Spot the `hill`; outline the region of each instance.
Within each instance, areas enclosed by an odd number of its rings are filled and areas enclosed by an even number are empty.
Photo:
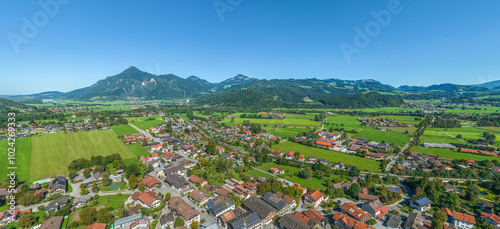
[[[489,91],[489,89],[485,87],[483,87],[472,85],[460,85],[448,83],[443,84],[433,85],[427,87],[419,86],[412,86],[404,85],[397,88],[397,90],[402,91],[409,91],[430,92],[445,92],[449,93],[458,94],[468,92],[482,92]]]
[[[25,104],[10,100],[2,98],[0,98],[0,109],[22,109],[29,108],[29,106]]]

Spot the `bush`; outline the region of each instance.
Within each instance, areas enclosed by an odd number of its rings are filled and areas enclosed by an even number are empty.
[[[373,219],[371,219],[366,223],[369,225],[375,225],[376,224],[376,220],[372,218]]]
[[[70,224],[70,228],[78,228],[80,225],[79,221],[75,221],[71,223]]]

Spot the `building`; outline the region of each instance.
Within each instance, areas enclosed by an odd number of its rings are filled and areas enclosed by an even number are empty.
[[[245,201],[242,206],[242,207],[248,211],[253,211],[257,213],[260,218],[263,222],[264,225],[267,225],[273,222],[273,218],[277,215],[277,210],[273,207],[260,198],[256,197],[251,197]]]
[[[177,165],[179,164],[175,165],[174,165],[167,168],[158,172],[157,176],[162,179],[165,179],[167,175],[172,174],[179,174],[179,175],[183,174],[184,167],[181,165]]]
[[[406,221],[403,225],[403,228],[406,229],[424,229],[424,218],[418,213],[410,213]]]
[[[155,177],[151,176],[148,176],[144,178],[140,183],[144,184],[147,188],[151,189],[157,186],[161,186],[161,182]]]
[[[344,213],[339,212],[335,212],[335,213],[332,218],[333,218],[333,225],[340,229],[375,229],[363,222],[359,221],[352,217]]]
[[[63,207],[68,203],[69,203],[69,198],[65,196],[62,196],[51,202],[45,207],[46,213],[47,215],[51,215],[52,214]]]
[[[283,215],[281,218],[278,219],[277,224],[279,228],[284,229],[311,229],[311,226],[301,220],[295,216],[294,215],[293,213]]]
[[[313,225],[317,226],[319,225],[323,225],[323,220],[326,219],[326,218],[317,211],[314,209],[309,209],[302,213],[306,216],[313,221]]]
[[[57,176],[56,178],[52,180],[49,184],[49,189],[51,194],[64,194],[67,190],[67,180],[65,177],[61,176]]]
[[[480,208],[483,212],[486,212],[491,213],[495,206],[495,205],[490,203],[479,200],[476,200],[476,207]]]
[[[57,217],[52,217],[46,220],[40,225],[39,229],[60,229],[62,225],[64,218],[63,216],[55,216]]]
[[[197,203],[201,206],[205,204],[209,201],[210,197],[206,191],[202,190],[194,190],[187,196],[196,203]]]
[[[454,226],[458,229],[470,229],[474,228],[476,224],[475,217],[464,213],[453,211],[452,214],[452,222]]]
[[[257,213],[250,211],[245,213],[244,213],[230,220],[226,223],[227,227],[227,229],[257,229],[262,228],[262,225],[261,220]]]
[[[114,228],[117,229],[129,228],[128,226],[130,225],[137,220],[141,219],[142,217],[142,213],[139,213],[134,215],[126,217],[125,217],[115,220],[114,224]]]
[[[224,213],[235,209],[235,202],[233,199],[229,198],[225,199],[225,198],[221,200],[223,201],[218,201],[216,204],[212,205],[209,204],[210,202],[206,204],[208,214],[215,218],[213,219],[218,219],[218,217]]]
[[[218,229],[218,228],[217,224],[211,221],[206,221],[206,222],[200,225],[200,229]]]
[[[316,208],[325,200],[323,194],[318,190],[311,190],[310,192],[306,193],[303,197],[304,204],[305,204],[314,208]]]
[[[480,218],[483,219],[483,218],[487,219],[487,223],[497,228],[499,228],[500,226],[500,216],[497,215],[492,213],[482,212]]]
[[[371,214],[371,215],[380,219],[382,219],[388,211],[388,210],[384,204],[378,199],[376,199],[362,204],[362,209],[366,211]]]
[[[168,202],[168,204],[169,208],[184,220],[186,225],[190,226],[193,222],[200,222],[200,213],[186,203],[185,203],[183,199],[179,197],[172,197]]]
[[[165,180],[168,185],[178,193],[181,194],[188,192],[190,189],[189,182],[186,181],[185,178],[178,174],[170,174],[166,176]]]
[[[189,178],[189,181],[195,184],[199,184],[202,188],[205,184],[208,184],[206,183],[208,182],[203,179],[195,175],[191,175]]]
[[[152,191],[142,193],[138,192],[138,191],[131,195],[131,198],[143,207],[148,208],[156,208],[160,206],[162,198],[158,197],[156,193]]]
[[[386,216],[387,216],[384,223],[385,224],[384,226],[388,228],[394,228],[392,229],[400,228],[401,223],[402,221],[402,217],[398,215],[391,213],[387,213]]]
[[[355,205],[351,203],[347,202],[346,202],[340,206],[340,208],[341,212],[348,215],[358,221],[365,223],[370,219],[372,218],[370,213],[369,213]]]
[[[161,229],[174,228],[174,224],[175,218],[174,220],[174,215],[173,213],[169,213],[167,214],[161,215],[159,220],[159,224]]]
[[[129,228],[132,229],[149,229],[149,225],[150,223],[149,219],[143,218],[141,218],[131,223]]]
[[[426,197],[417,197],[410,200],[410,207],[418,210],[422,212],[424,212],[430,210],[432,202],[431,200]]]
[[[269,192],[267,192],[263,197],[262,195],[262,200],[263,200],[267,203],[273,207],[278,211],[278,215],[281,216],[285,214],[290,213],[292,209],[293,208],[291,203],[287,201],[286,202],[283,198],[276,194]]]
[[[94,223],[88,226],[87,229],[106,229],[107,225],[108,224],[99,223],[95,222],[97,223]]]

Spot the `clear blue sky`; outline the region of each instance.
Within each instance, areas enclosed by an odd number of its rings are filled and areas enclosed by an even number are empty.
[[[58,11],[44,23],[43,8],[35,1],[20,0],[16,1],[1,1],[0,28],[0,94],[24,94],[55,90],[66,91],[88,86],[105,77],[119,73],[129,66],[135,66],[142,70],[154,73],[172,73],[185,78],[194,75],[212,82],[218,82],[239,73],[258,78],[308,78],[373,79],[395,86],[406,84],[413,85],[429,85],[448,82],[460,84],[471,84],[500,79],[500,1],[492,0],[479,1],[451,0],[437,1],[425,0],[400,0],[399,13],[392,14],[390,23],[373,32],[370,43],[353,54],[349,63],[339,47],[344,42],[354,46],[355,26],[363,29],[374,20],[371,11],[387,10],[391,0],[286,1],[242,0],[241,4],[233,6],[226,0],[216,0],[233,9],[224,13],[222,21],[214,7],[212,0],[196,1],[189,0],[139,1],[72,1],[59,7]],[[12,45],[11,34],[22,37],[23,17],[32,22],[35,15],[39,23],[38,31],[18,45]]]

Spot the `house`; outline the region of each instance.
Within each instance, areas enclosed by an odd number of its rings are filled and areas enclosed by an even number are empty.
[[[189,192],[188,198],[189,198],[194,201],[193,202],[197,203],[201,206],[205,204],[209,201],[210,197],[206,191],[202,190],[195,190],[190,193]]]
[[[247,189],[250,194],[255,194],[257,190],[257,186],[255,184],[248,182],[247,181],[243,187]]]
[[[146,176],[140,183],[144,184],[147,188],[151,189],[157,186],[161,186],[161,181],[156,178],[152,176]]]
[[[484,212],[486,212],[491,213],[495,206],[495,205],[490,203],[479,200],[476,200],[476,207],[480,209]]]
[[[185,178],[178,174],[170,174],[166,176],[165,180],[168,185],[178,193],[181,194],[185,193],[189,191],[191,187],[189,186],[189,182],[186,181]]]
[[[130,225],[136,221],[142,218],[142,213],[139,213],[134,215],[126,217],[125,217],[115,220],[114,224],[114,228],[117,229],[131,228],[130,227]]]
[[[213,202],[215,204],[210,203],[214,200],[209,201],[206,205],[207,211],[208,214],[217,219],[218,217],[224,213],[235,209],[235,202],[233,199],[229,198],[218,198],[217,200]]]
[[[355,205],[351,203],[347,202],[346,202],[340,206],[340,208],[341,212],[348,215],[358,221],[365,223],[370,219],[372,218],[370,213],[369,213]]]
[[[451,192],[458,193],[459,191],[457,188],[450,184],[446,184],[442,187],[448,192]]]
[[[407,218],[406,222],[403,224],[403,228],[406,229],[424,229],[424,221],[425,219],[418,213],[410,213]]]
[[[294,208],[297,206],[296,200],[289,196],[284,194],[281,192],[277,192],[276,194],[288,203],[290,204],[289,208],[293,209]]]
[[[358,195],[358,198],[361,199],[372,201],[373,200],[378,200],[379,198],[379,197],[374,195],[370,195],[369,192],[368,188],[364,187],[363,188],[362,186],[361,191]]]
[[[344,169],[345,167],[344,163],[342,162],[337,163],[333,164],[333,169]]]
[[[66,177],[61,176],[57,176],[56,178],[52,180],[49,184],[49,189],[51,194],[64,194],[67,190],[67,181]]]
[[[430,210],[432,202],[431,200],[426,197],[417,197],[410,200],[410,207],[418,210],[422,212],[424,212]]]
[[[284,170],[280,168],[276,168],[272,167],[273,168],[269,168],[271,169],[268,171],[276,175],[283,174],[284,174]]]
[[[82,196],[74,199],[73,202],[73,206],[76,208],[82,207],[86,204],[90,203],[91,199],[92,201],[92,196],[86,195],[84,196]]]
[[[157,176],[162,179],[165,179],[167,175],[172,174],[179,174],[179,175],[183,174],[184,167],[182,165],[178,165],[178,164],[176,165],[170,166],[167,168],[158,172]]]
[[[200,229],[218,229],[218,228],[217,224],[211,221],[206,221],[206,222],[200,225]]]
[[[152,191],[141,193],[138,191],[131,195],[131,198],[143,207],[152,209],[160,206],[162,200],[156,193]]]
[[[285,214],[285,215],[278,219],[277,224],[280,229],[311,229],[311,226],[299,219],[300,218],[295,217],[293,213],[288,213],[290,214]]]
[[[307,224],[311,226],[314,225],[314,222],[309,218],[303,214],[299,212],[295,212],[294,216],[302,221]]]
[[[476,223],[475,218],[475,217],[464,213],[453,211],[452,212],[452,222],[454,226],[458,229],[470,229],[474,228]]]
[[[183,219],[185,221],[185,225],[190,225],[194,222],[200,222],[200,214],[198,211],[191,207],[186,203],[185,203],[183,199],[179,197],[173,197],[168,201],[168,205],[170,209]]]
[[[318,190],[311,190],[303,196],[303,198],[304,204],[305,204],[314,208],[316,208],[325,200],[323,194]],[[327,196],[326,198],[328,198]]]
[[[263,200],[267,203],[273,207],[278,211],[278,215],[281,216],[290,212],[291,212],[292,208],[292,204],[289,202],[284,200],[283,198],[276,194],[269,192],[267,192],[263,197],[262,195],[262,200]]]
[[[500,216],[497,215],[492,213],[482,212],[480,218],[483,219],[483,218],[487,219],[487,223],[495,227],[495,228],[499,228],[500,226]]]
[[[250,193],[243,187],[239,185],[235,185],[233,189],[233,192],[239,196],[244,199],[246,199],[250,197]]]
[[[335,228],[344,229],[374,229],[373,227],[369,226],[365,223],[358,220],[350,216],[345,213],[337,212],[336,211],[332,218],[334,223],[332,224],[337,227]]]
[[[52,214],[63,207],[65,205],[68,203],[69,203],[69,198],[65,196],[62,196],[53,201],[48,204],[45,209],[48,216]]]
[[[371,215],[380,219],[382,219],[388,211],[388,210],[384,204],[378,199],[377,200],[373,200],[362,204],[362,209],[366,211],[371,214]]]
[[[395,229],[400,228],[400,226],[402,222],[402,217],[400,216],[389,212],[385,215],[387,216],[384,222],[386,228],[391,228]]]
[[[106,229],[107,225],[108,224],[99,223],[95,222],[97,223],[94,223],[88,226],[87,229]]]
[[[4,225],[12,223],[16,221],[17,221],[19,214],[19,209],[16,209],[12,211],[10,210],[8,210],[4,212],[0,213],[0,225]]]
[[[206,183],[207,185],[207,183],[208,182],[203,179],[195,175],[191,175],[189,178],[189,181],[195,184],[198,184],[203,187]]]
[[[64,218],[63,216],[55,216],[57,217],[52,217],[46,220],[40,225],[39,229],[60,229],[62,225]]]
[[[312,224],[316,226],[319,225],[323,225],[323,220],[326,219],[326,218],[317,211],[314,209],[309,209],[302,213],[306,216],[313,221],[314,224]]]
[[[273,222],[273,218],[277,215],[277,210],[273,207],[260,198],[256,197],[250,197],[243,203],[242,207],[248,211],[253,211],[257,213],[259,217],[263,222],[264,225],[267,225]]]
[[[285,154],[285,158],[289,160],[292,160],[294,156],[294,152],[290,151],[289,151]]]
[[[262,225],[261,220],[256,212],[249,211],[249,212],[244,213],[230,220],[226,223],[228,229],[257,229],[262,228]]]

